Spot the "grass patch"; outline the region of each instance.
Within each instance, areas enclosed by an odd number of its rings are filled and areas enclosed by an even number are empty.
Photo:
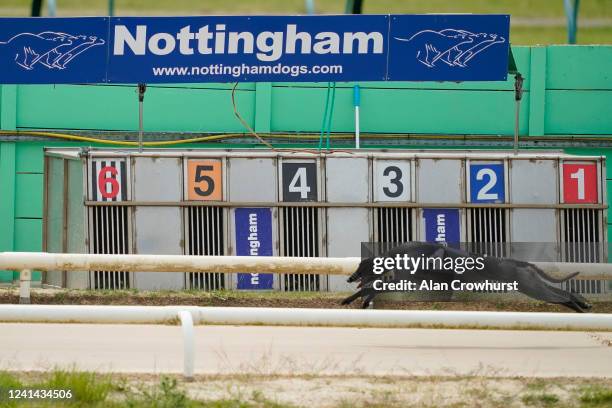
[[[513,45],[534,45],[567,44],[567,32],[565,27],[561,26],[543,27],[521,26],[512,26],[510,38]],[[579,29],[577,36],[577,44],[612,44],[612,27],[585,27]]]
[[[10,408],[23,406],[24,401],[10,400],[6,398],[8,389],[45,389],[70,390],[73,398],[62,400],[48,400],[28,401],[27,407],[46,407],[57,406],[68,407],[117,408],[121,407],[136,408],[219,408],[295,408],[289,404],[281,404],[267,398],[260,392],[253,392],[250,398],[246,399],[236,398],[225,398],[210,400],[198,400],[190,398],[185,388],[176,378],[169,376],[162,376],[157,383],[129,385],[124,377],[86,372],[57,370],[44,374],[22,375],[0,370],[0,408]]]
[[[25,380],[11,373],[5,372],[0,372],[0,388],[2,391],[2,395],[0,399],[0,406],[12,407],[17,405],[19,401],[9,401],[5,398],[8,389],[22,389],[26,388],[36,390],[70,390],[72,397],[68,400],[63,400],[61,405],[70,406],[98,406],[106,401],[111,393],[121,390],[120,382],[113,380],[111,376],[87,372],[83,372],[60,370],[55,370],[47,375],[37,377]],[[50,406],[46,401],[40,401],[32,405]]]
[[[599,385],[594,385],[592,386],[587,386],[581,389],[579,399],[583,407],[587,408],[612,407],[612,387],[607,387]]]
[[[412,0],[408,1],[386,0],[365,0],[363,13],[489,13],[508,14],[524,17],[540,16],[545,17],[565,17],[563,1],[539,0]],[[235,0],[231,2],[223,0],[175,0],[171,2],[164,0],[115,0],[115,6],[118,16],[127,12],[154,13],[162,11],[173,13],[243,13],[250,14],[273,13],[306,13],[305,0]],[[76,12],[80,10],[86,14],[94,13],[101,14],[107,11],[108,0],[90,0],[86,2],[79,0],[61,0],[58,4],[59,16],[68,11]],[[591,0],[581,2],[580,18],[593,18],[612,17],[612,13],[609,0]],[[315,8],[318,13],[344,13],[346,0],[315,0]],[[3,6],[20,12],[24,15],[29,12],[31,0],[3,0]]]
[[[107,375],[102,375],[90,372],[73,372],[58,370],[52,372],[50,377],[40,385],[35,385],[34,388],[60,389],[71,389],[76,402],[90,404],[105,401],[111,392],[120,390],[120,386]]]
[[[103,374],[59,370],[45,373],[32,372],[20,373],[0,371],[0,395],[6,395],[6,388],[38,388],[71,389],[75,397],[69,401],[35,401],[31,405],[0,398],[0,408],[29,407],[136,408],[289,408],[320,406],[324,405],[330,408],[344,408],[455,407],[559,407],[603,408],[612,406],[612,381],[607,379],[557,378],[529,379],[523,378],[490,378],[479,376],[441,376],[423,377],[403,376],[367,377],[359,376],[206,375],[196,376],[195,381],[186,383],[177,375],[158,376],[151,374]]]
[[[547,381],[542,379],[536,378],[526,384],[526,388],[531,391],[541,391],[545,390],[548,386],[549,385]]]
[[[363,12],[370,14],[393,13],[398,14],[409,13],[465,13],[488,14],[509,14],[515,18],[523,19],[520,26],[512,26],[511,37],[513,45],[564,44],[567,40],[564,5],[562,1],[540,0],[414,0],[408,1],[386,0],[369,0],[364,2]],[[306,12],[304,0],[237,0],[230,2],[223,0],[175,0],[171,2],[164,0],[115,0],[115,15],[211,15],[236,14],[249,15],[282,14],[298,14]],[[578,40],[578,44],[612,44],[612,30],[611,26],[589,27],[588,20],[612,19],[612,0],[589,0],[580,3]],[[108,0],[93,0],[85,2],[81,0],[63,0],[58,2],[57,15],[61,16],[108,15]],[[28,16],[30,12],[31,0],[3,0],[0,6],[0,16]],[[344,14],[346,0],[315,0],[316,12],[322,14]],[[540,19],[554,19],[552,26],[540,24]],[[43,15],[46,15],[46,2],[44,2]]]
[[[538,394],[528,394],[524,395],[521,399],[524,404],[529,406],[546,407],[551,407],[556,406],[559,401],[559,397],[557,395],[550,393],[540,393]]]

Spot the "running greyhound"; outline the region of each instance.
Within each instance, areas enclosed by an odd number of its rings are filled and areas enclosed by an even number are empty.
[[[486,280],[508,283],[517,282],[518,291],[532,298],[555,304],[560,304],[580,313],[593,307],[581,295],[573,293],[554,287],[550,283],[560,283],[577,276],[579,272],[573,273],[561,279],[551,277],[532,263],[505,258],[489,257],[484,257],[482,270],[474,269],[459,275],[450,270],[443,270],[419,269],[415,271],[390,271],[391,275],[390,280],[396,282],[403,280],[409,280],[417,283],[425,279],[449,283],[453,280],[459,280],[463,282],[482,282]],[[430,258],[474,258],[479,256],[462,250],[433,243],[412,243],[396,247],[380,256],[386,258],[394,258],[398,255],[402,256],[406,255],[413,258],[423,257]],[[359,280],[358,291],[342,301],[343,305],[349,304],[358,298],[363,298],[363,308],[367,308],[370,303],[380,292],[374,289],[373,285],[376,280],[381,279],[381,275],[373,273],[374,261],[374,256],[362,261],[355,272],[348,278],[348,282],[355,282]]]

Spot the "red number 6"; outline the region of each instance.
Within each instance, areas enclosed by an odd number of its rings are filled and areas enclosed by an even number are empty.
[[[98,177],[98,187],[102,197],[109,199],[115,198],[118,194],[120,186],[116,178],[117,174],[117,168],[109,166],[104,166],[100,171]],[[107,191],[106,186],[107,184],[111,184],[111,191],[109,192]]]

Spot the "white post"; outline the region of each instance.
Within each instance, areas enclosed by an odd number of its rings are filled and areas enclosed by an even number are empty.
[[[195,354],[193,318],[191,312],[187,311],[179,311],[178,315],[181,322],[183,336],[184,352],[184,377],[186,381],[193,381],[194,377],[194,364]]]
[[[355,106],[355,132],[356,142],[355,146],[357,150],[358,149],[360,148],[360,125],[359,121],[360,115],[359,110],[359,106]]]
[[[31,269],[24,269],[20,271],[20,287],[19,291],[20,295],[19,304],[30,304],[30,296],[31,274]]]
[[[355,148],[358,149],[360,148],[360,92],[359,85],[354,85],[354,98],[355,120]]]

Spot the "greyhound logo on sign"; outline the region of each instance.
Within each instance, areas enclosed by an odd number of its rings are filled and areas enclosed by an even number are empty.
[[[35,65],[39,63],[48,69],[65,69],[70,62],[80,54],[92,47],[105,44],[105,40],[99,38],[95,36],[79,35],[73,35],[61,32],[46,31],[36,34],[26,32],[18,34],[9,39],[5,42],[0,41],[0,60],[5,61],[11,59],[18,65],[25,69],[30,70],[34,69]]]
[[[405,38],[395,37],[396,40],[410,43],[414,50],[416,58],[418,61],[430,68],[435,68],[438,61],[452,67],[467,67],[469,62],[478,54],[490,47],[496,44],[501,44],[505,42],[505,38],[497,34],[479,33],[474,33],[464,30],[448,29],[438,31],[430,30],[423,30],[418,32],[409,38]]]

